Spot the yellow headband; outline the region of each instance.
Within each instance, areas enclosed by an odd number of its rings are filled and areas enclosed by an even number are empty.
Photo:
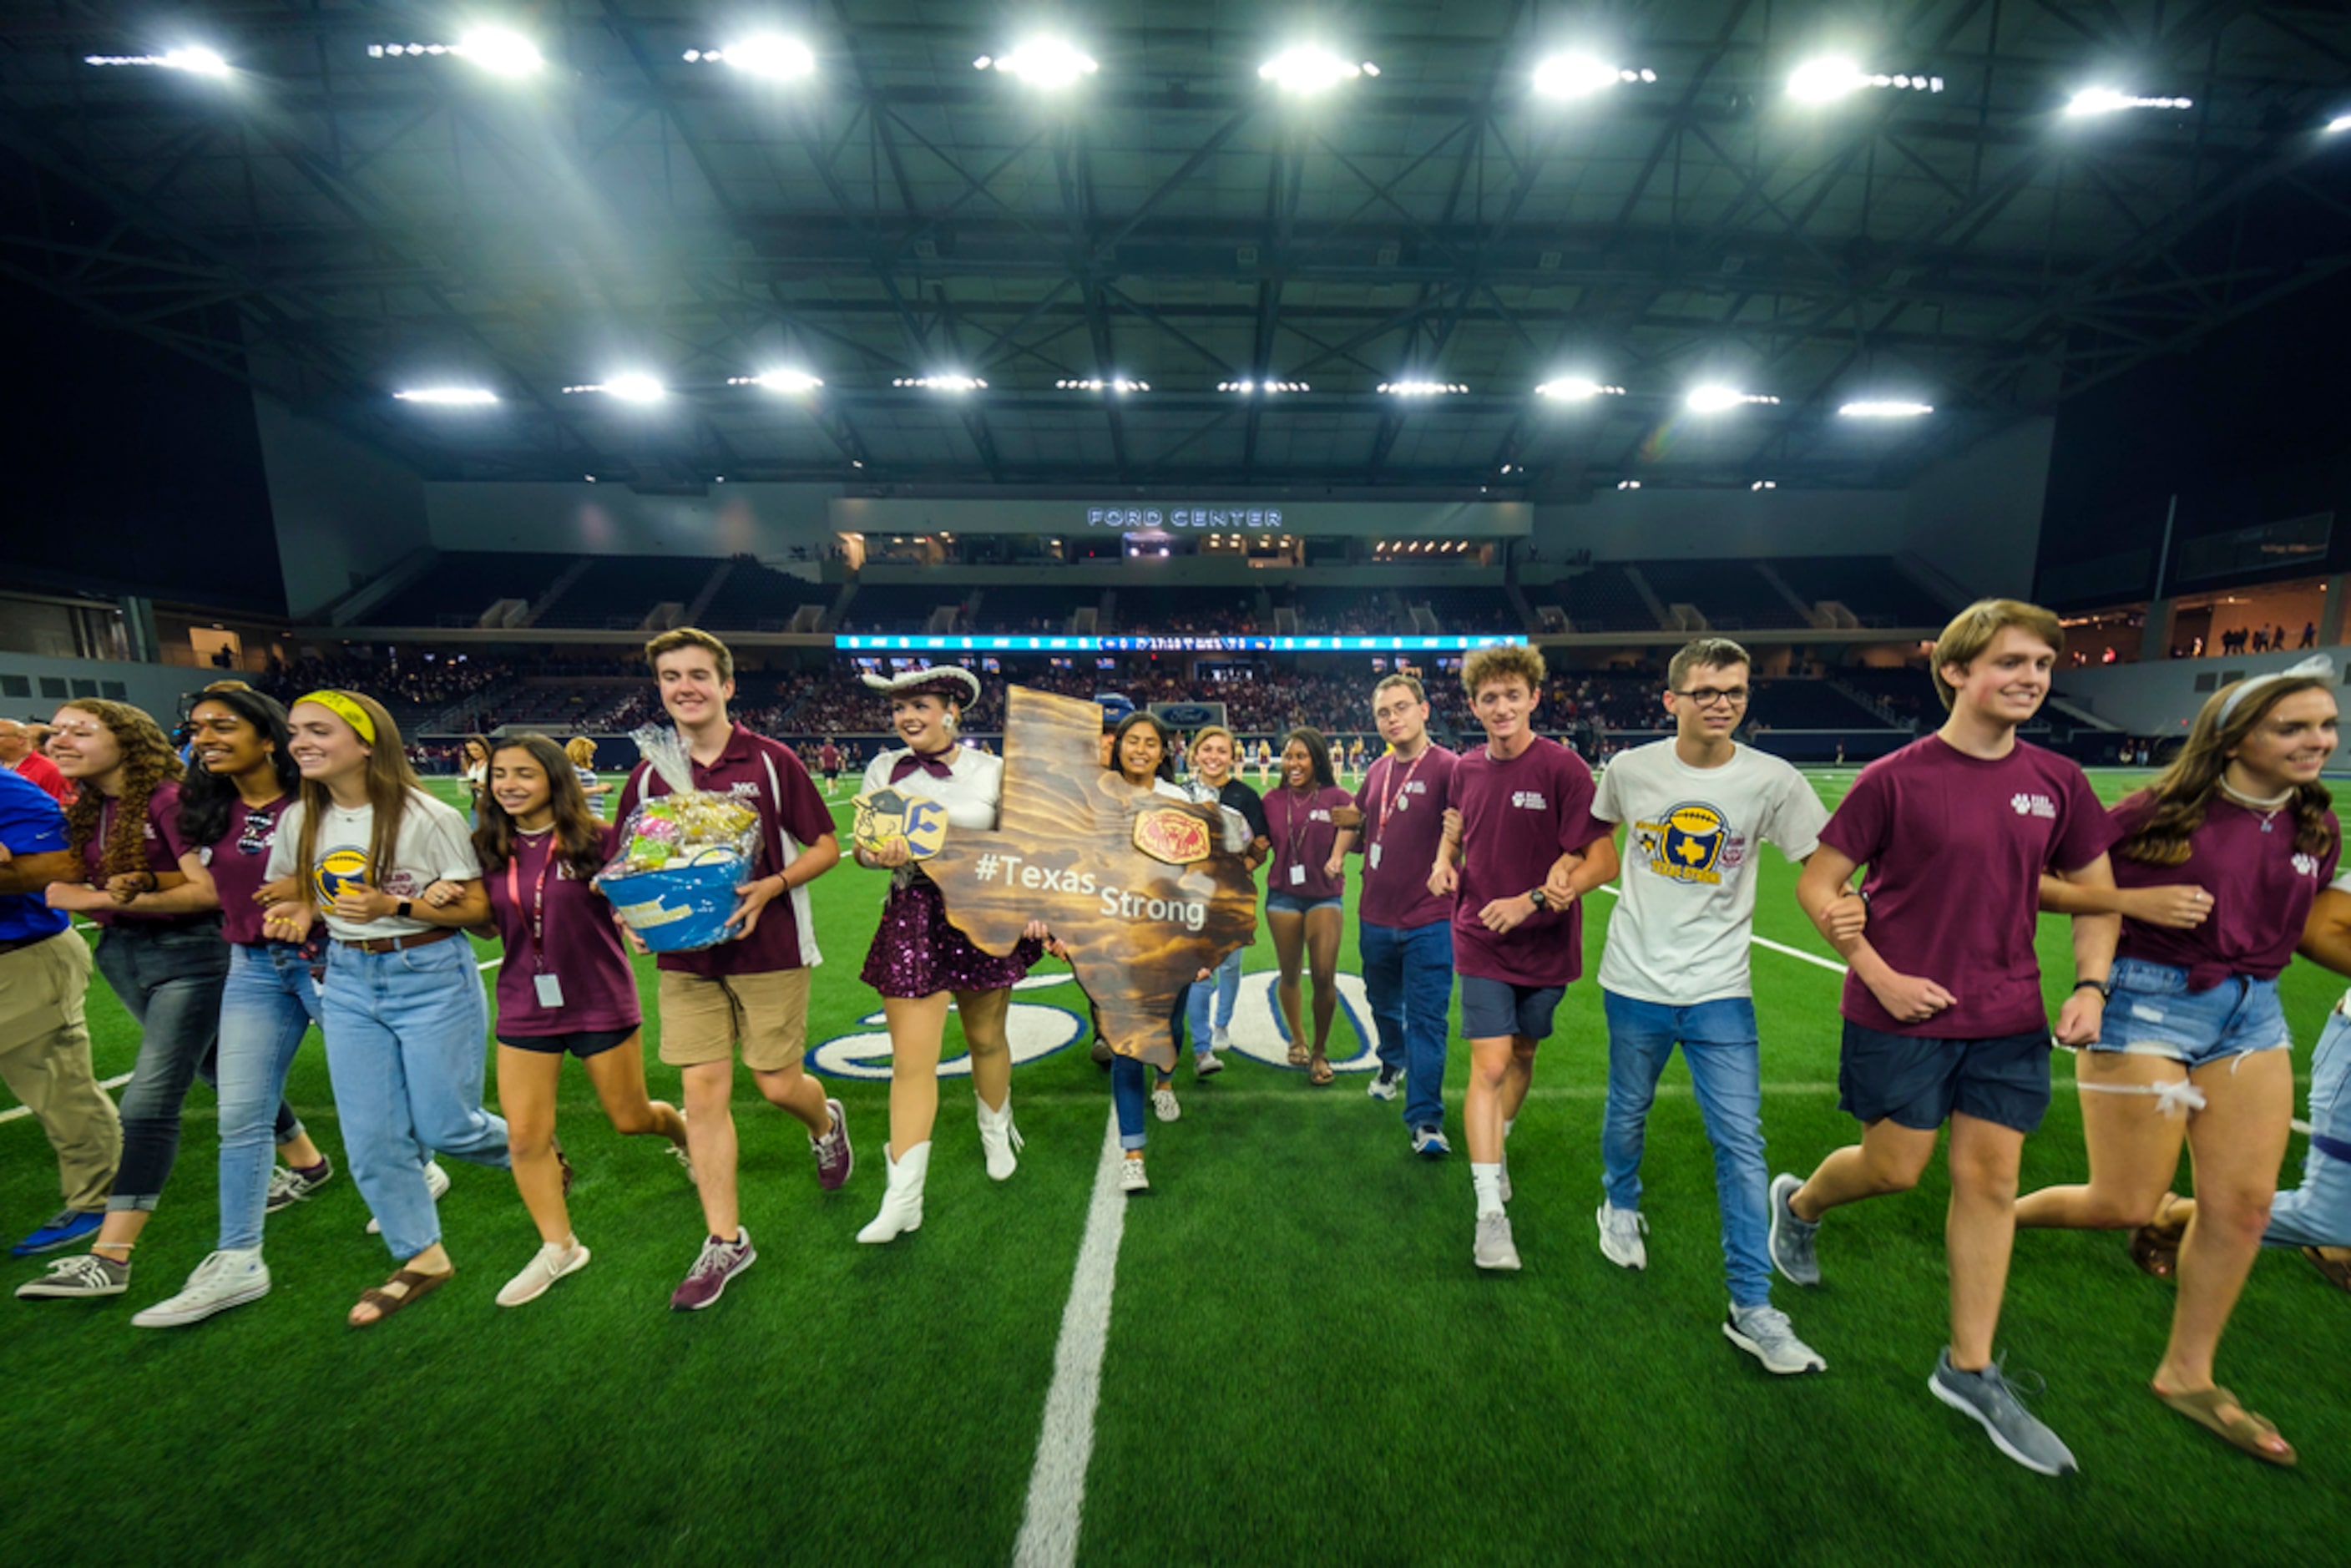
[[[307,695],[298,700],[297,706],[305,703],[324,706],[347,722],[366,746],[373,747],[376,740],[375,726],[364,709],[350,695],[340,690],[323,689]]]

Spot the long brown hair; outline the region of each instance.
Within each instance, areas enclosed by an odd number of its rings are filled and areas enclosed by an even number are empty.
[[[379,888],[386,873],[394,868],[400,829],[412,798],[432,800],[408,761],[396,722],[379,702],[363,694],[345,690],[343,694],[366,714],[375,733],[372,742],[360,737],[370,749],[364,786],[374,811],[368,856],[369,873]],[[298,842],[297,865],[306,898],[315,897],[312,877],[319,821],[334,804],[325,783],[305,777],[301,781],[300,800],[304,810]]]
[[[557,847],[563,861],[580,880],[586,881],[601,870],[606,860],[604,826],[594,813],[563,749],[544,735],[530,733],[502,739],[493,747],[489,760],[493,769],[498,753],[522,749],[543,769],[549,783]],[[473,840],[486,871],[495,871],[507,864],[515,856],[516,821],[486,789]]]
[[[2240,702],[2223,722],[2221,714],[2241,682],[2213,692],[2200,709],[2181,751],[2146,791],[2148,810],[2137,830],[2116,850],[2117,853],[2146,864],[2178,867],[2190,857],[2190,836],[2201,827],[2230,757],[2284,698],[2308,691],[2332,691],[2331,679],[2321,675],[2294,675],[2265,681],[2262,689]],[[2292,805],[2295,823],[2294,848],[2317,855],[2334,845],[2337,833],[2327,821],[2332,794],[2316,780],[2297,787]]]
[[[178,782],[183,776],[183,765],[156,721],[143,710],[128,703],[99,698],[77,698],[61,705],[58,710],[88,713],[110,733],[120,753],[121,789],[97,874],[102,878],[148,870],[145,832],[152,791],[165,782]],[[66,810],[70,853],[81,857],[96,835],[105,810],[105,798],[92,779],[78,779],[77,794]]]

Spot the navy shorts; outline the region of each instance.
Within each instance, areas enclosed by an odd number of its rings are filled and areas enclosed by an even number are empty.
[[[1536,987],[1464,974],[1459,978],[1461,1030],[1465,1039],[1474,1040],[1521,1036],[1536,1040],[1547,1039],[1552,1032],[1555,1010],[1564,995],[1564,986]]]
[[[557,1055],[569,1054],[584,1059],[601,1054],[621,1045],[639,1033],[641,1025],[620,1029],[580,1030],[540,1036],[497,1036],[501,1045],[530,1052]]]
[[[2027,1134],[2036,1131],[2051,1102],[2051,1038],[2045,1030],[2005,1037],[1975,1040],[1924,1038],[1883,1032],[1846,1020],[1844,1025],[1839,1076],[1840,1107],[1865,1124],[1886,1118],[1912,1130],[1936,1131],[1956,1112]]]

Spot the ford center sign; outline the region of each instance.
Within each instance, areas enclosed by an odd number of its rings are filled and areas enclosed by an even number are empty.
[[[1144,531],[1166,528],[1273,529],[1283,527],[1283,513],[1278,507],[1193,507],[1167,509],[1154,507],[1089,507],[1085,516],[1088,528],[1106,528],[1127,531]]]

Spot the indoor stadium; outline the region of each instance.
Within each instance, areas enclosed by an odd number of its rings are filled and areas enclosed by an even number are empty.
[[[18,1563],[2001,1564],[2338,1562],[2350,1494],[2351,1100],[2351,879],[2333,805],[2351,658],[2351,13],[2337,0],[1663,0],[1257,7],[792,4],[0,3],[0,333],[14,383],[0,555],[0,1240],[7,1243],[0,1511]]]

